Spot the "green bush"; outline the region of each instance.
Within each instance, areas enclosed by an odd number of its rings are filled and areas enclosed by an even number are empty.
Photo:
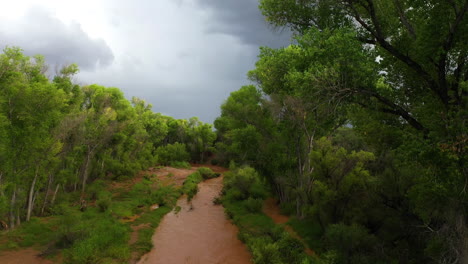
[[[249,197],[263,199],[267,197],[268,193],[264,183],[260,179],[259,175],[253,168],[249,167],[245,167],[243,168],[237,169],[232,172],[226,174],[224,182],[224,187],[226,191],[232,189],[237,190],[239,195],[237,196],[239,200],[246,199]]]
[[[71,246],[63,251],[64,255],[64,263],[101,263],[105,262],[120,263],[126,263],[130,256],[130,253],[127,245],[129,237],[129,227],[107,215],[91,213],[87,215],[83,214],[80,222],[75,219],[75,223],[69,230],[73,235],[73,231],[79,233],[72,239]],[[70,237],[70,233],[66,236]]]
[[[34,245],[43,245],[49,242],[53,238],[53,234],[52,229],[53,223],[41,221],[42,220],[33,216],[28,222],[24,222],[20,227],[11,231],[6,234],[6,236],[10,243],[4,247],[9,248],[9,249],[19,247],[30,247]]]
[[[190,201],[196,194],[198,191],[198,183],[202,181],[204,179],[198,171],[189,175],[184,182],[182,188],[183,193],[187,195],[187,199]]]
[[[277,244],[281,259],[286,263],[299,263],[302,261],[304,252],[304,245],[298,240],[292,237],[287,233],[282,231],[282,235],[281,239],[276,242]]]
[[[370,234],[368,230],[364,227],[356,224],[350,225],[340,223],[329,225],[325,233],[325,238],[329,247],[337,252],[340,260],[345,262],[345,259],[352,259],[347,263],[377,263],[374,261],[365,256],[370,256],[373,254],[368,254],[373,250],[377,240],[375,236]]]
[[[185,161],[171,161],[169,164],[169,166],[176,168],[188,169],[192,168],[191,167],[190,163],[189,163]]]
[[[226,213],[239,228],[238,238],[247,245],[253,257],[254,264],[281,264],[285,263],[298,264],[305,264],[310,263],[309,257],[305,255],[302,243],[296,239],[291,237],[284,229],[276,225],[271,218],[262,213],[262,208],[264,200],[267,196],[268,192],[255,170],[249,167],[245,167],[226,174],[224,181],[223,195],[221,200],[225,208]]]
[[[253,262],[256,264],[281,264],[292,263],[290,262],[282,262],[281,259],[278,245],[275,243],[270,243],[263,238],[253,238],[249,244],[249,248],[252,253],[253,257]]]
[[[166,206],[171,207],[175,206],[177,200],[180,195],[180,191],[175,188],[175,187],[171,185],[169,186],[161,186],[151,191],[150,197],[151,199],[151,204],[157,204],[160,206]]]
[[[93,184],[88,185],[87,190],[88,195],[89,199],[94,200],[98,199],[99,197],[98,198],[99,193],[105,190],[106,186],[105,182],[102,180],[97,180],[92,183]]]
[[[158,147],[156,150],[156,154],[158,157],[158,161],[159,163],[165,165],[169,165],[171,161],[172,162],[183,161],[187,161],[191,158],[190,157],[189,153],[187,152],[185,144],[179,143],[178,142],[173,144],[169,144],[165,146]]]
[[[263,200],[261,199],[257,199],[250,197],[247,200],[243,201],[243,203],[248,212],[253,213],[257,213],[261,212],[263,204]]]
[[[323,238],[324,232],[319,223],[319,221],[313,218],[298,219],[294,217],[289,220],[288,223],[298,234],[305,241],[309,247],[315,250],[321,250],[323,247],[322,236]]]
[[[218,177],[221,175],[218,173],[213,172],[213,170],[209,168],[205,167],[201,167],[196,170],[202,175],[203,179],[209,179],[213,178]]]
[[[101,212],[104,212],[108,210],[112,202],[112,195],[110,192],[106,191],[102,191],[98,193],[97,198],[98,196],[96,203],[97,206]]]

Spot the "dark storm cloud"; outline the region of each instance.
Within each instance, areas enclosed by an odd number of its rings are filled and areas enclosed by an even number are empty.
[[[208,28],[209,32],[214,33],[221,33],[235,36],[240,39],[243,43],[256,46],[268,46],[276,48],[288,45],[291,37],[291,32],[286,29],[275,29],[266,22],[258,7],[258,0],[231,0],[227,1],[217,0],[196,0],[197,4],[211,13],[217,23],[210,24]]]
[[[32,8],[11,27],[7,26],[7,22],[0,20],[0,46],[19,46],[29,55],[39,54],[44,55],[48,63],[59,66],[64,64],[77,63],[81,69],[88,70],[93,70],[97,67],[104,67],[109,65],[114,61],[114,56],[112,51],[104,40],[100,39],[92,39],[88,34],[84,32],[79,24],[75,22],[67,25],[42,8]]]

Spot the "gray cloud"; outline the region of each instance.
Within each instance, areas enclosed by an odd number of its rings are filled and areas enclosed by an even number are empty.
[[[220,105],[226,100],[230,93],[249,83],[245,74],[255,67],[259,46],[278,47],[288,45],[290,40],[290,32],[275,31],[266,23],[257,6],[257,0],[145,0],[138,1],[117,0],[89,1],[66,3],[75,4],[78,14],[71,18],[81,23],[65,24],[51,13],[37,8],[32,9],[24,17],[9,21],[0,18],[0,48],[3,44],[21,46],[27,54],[44,54],[48,63],[59,64],[76,62],[82,71],[74,79],[82,85],[96,83],[104,86],[120,88],[128,99],[136,96],[152,104],[154,111],[178,118],[188,118],[197,115],[203,122],[212,122],[220,113]],[[95,25],[97,30],[93,33],[105,37],[106,41],[93,39],[86,32]],[[57,14],[65,15],[52,4],[42,4],[48,10],[56,10]],[[92,19],[82,15],[89,10],[93,11]]]
[[[268,25],[258,7],[258,0],[234,0],[230,1],[212,0],[196,0],[197,4],[201,7],[209,11],[217,23],[210,23],[208,29],[209,33],[220,33],[232,35],[237,37],[244,43],[255,46],[268,46],[276,48],[290,44],[291,32],[288,30],[274,29]]]
[[[69,25],[65,24],[54,16],[53,14],[42,8],[35,7],[30,9],[23,17],[15,22],[0,20],[0,46],[19,46],[29,55],[39,54],[44,55],[48,63],[54,65],[62,65],[72,63],[77,63],[81,69],[88,70],[92,70],[110,65],[114,61],[114,56],[112,51],[105,41],[101,39],[92,39],[87,33],[83,31],[79,23],[74,22]]]

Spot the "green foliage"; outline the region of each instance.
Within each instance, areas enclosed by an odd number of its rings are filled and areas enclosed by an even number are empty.
[[[376,259],[367,256],[374,255],[368,253],[373,251],[377,239],[372,234],[371,236],[366,228],[354,224],[350,226],[342,224],[335,224],[328,227],[325,236],[330,248],[335,250],[340,254],[340,258],[339,262],[360,263],[376,263]]]
[[[153,248],[152,237],[154,233],[154,229],[151,227],[147,228],[143,228],[139,230],[138,231],[138,240],[132,246],[132,248],[140,254],[142,255],[145,253],[149,252]]]
[[[204,180],[203,179],[202,175],[197,171],[189,175],[185,180],[182,187],[182,192],[187,195],[187,199],[190,201],[196,194],[198,191],[198,183],[199,183]]]
[[[276,243],[272,243],[268,241],[268,239],[257,238],[253,238],[250,247],[252,252],[253,258],[253,262],[256,264],[281,264],[286,263],[281,261],[279,247]],[[293,261],[288,263],[294,263]]]
[[[214,122],[218,132],[217,155],[223,163],[249,164],[259,172],[280,200],[284,210],[298,218],[292,224],[320,254],[319,263],[456,263],[465,258],[468,228],[466,184],[467,180],[467,131],[466,122],[468,98],[466,82],[468,71],[466,33],[468,29],[468,19],[465,1],[343,1],[329,1],[261,0],[259,6],[267,21],[274,26],[290,28],[296,35],[293,45],[277,49],[262,47],[255,69],[247,75],[257,86],[246,86],[231,94],[221,108],[221,116]],[[240,200],[248,198],[245,178],[233,184],[228,182],[223,200]],[[249,212],[240,205],[233,205],[229,215]],[[347,248],[340,243],[359,244],[363,248]],[[268,251],[266,247],[257,252]],[[370,247],[372,243],[380,248]]]
[[[169,212],[171,211],[171,207],[163,206],[151,211],[144,214],[133,223],[133,225],[139,225],[149,223],[149,227],[140,229],[138,232],[138,238],[136,242],[131,246],[132,251],[136,251],[140,257],[153,249],[153,245],[152,238],[155,231],[163,217]]]
[[[43,245],[50,242],[54,238],[54,234],[53,229],[55,222],[54,220],[47,221],[34,217],[20,228],[3,234],[9,242],[5,245],[0,246],[0,248],[7,249],[15,249],[18,247],[30,247],[39,245]]]
[[[98,198],[96,202],[96,204],[100,211],[103,212],[107,211],[107,210],[110,206],[112,202],[112,195],[111,193],[106,191],[103,191],[98,194]]]
[[[171,161],[169,164],[170,167],[186,169],[190,169],[191,167],[190,163],[189,163],[185,161]]]
[[[75,227],[71,230],[85,230],[80,238],[74,241],[72,245],[68,249],[64,250],[64,263],[94,263],[110,261],[118,263],[126,263],[126,260],[131,256],[127,246],[127,242],[129,238],[127,226],[110,217],[103,216],[99,217],[88,216],[88,220],[84,214],[82,221]]]
[[[186,148],[185,144],[179,143],[175,143],[173,144],[169,144],[165,146],[158,147],[156,151],[156,154],[158,158],[158,162],[164,165],[168,165],[172,162],[177,162],[188,161],[189,159],[189,154],[186,150]]]
[[[288,225],[292,227],[307,244],[310,248],[317,252],[322,250],[324,246],[323,243],[322,238],[324,234],[324,231],[320,225],[318,220],[313,218],[303,219],[292,218],[288,221]]]
[[[250,213],[260,213],[262,209],[263,205],[263,199],[254,199],[256,198],[249,197],[249,198],[243,201],[243,205],[247,210]]]
[[[225,177],[224,188],[227,190],[233,190],[233,191],[237,197],[236,199],[239,200],[247,199],[249,197],[258,198],[262,199],[266,198],[267,192],[265,188],[265,184],[261,180],[257,172],[253,168],[249,167],[244,167],[246,168],[241,168],[234,172],[227,173]]]
[[[201,167],[197,169],[197,172],[199,172],[203,178],[204,179],[208,179],[215,178],[220,176],[220,173],[214,173],[212,169],[205,167]]]
[[[245,243],[252,254],[254,263],[308,263],[308,258],[303,251],[304,249],[301,243],[295,239],[290,237],[288,233],[276,225],[271,218],[262,213],[261,209],[265,198],[268,192],[264,185],[262,185],[257,172],[253,169],[249,167],[244,167],[225,174],[224,183],[223,195],[221,199],[226,213],[239,228],[239,239]],[[248,183],[257,187],[249,188]]]

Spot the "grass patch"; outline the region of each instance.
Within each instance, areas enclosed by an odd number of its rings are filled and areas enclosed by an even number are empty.
[[[6,238],[7,242],[0,245],[0,250],[10,250],[19,248],[24,247],[29,247],[45,245],[54,238],[53,226],[55,226],[56,220],[52,218],[48,218],[46,222],[43,219],[32,217],[29,222],[26,222],[21,225],[21,227],[10,231],[3,231],[1,235]]]
[[[142,216],[133,222],[132,225],[136,225],[148,223],[152,226],[151,227],[155,228],[157,227],[164,216],[166,214],[172,210],[172,209],[173,208],[164,206],[155,210],[142,214]]]
[[[141,228],[143,229],[138,230],[138,238],[136,242],[131,246],[132,251],[138,252],[138,258],[148,252],[153,248],[152,237],[157,227],[160,223],[162,219],[166,214],[172,210],[172,208],[164,206],[152,211],[146,213],[142,215],[142,216],[132,223],[132,225],[149,224],[149,227]]]
[[[65,245],[71,242],[71,245],[63,251],[64,259],[64,263],[127,263],[130,256],[130,251],[128,246],[128,242],[130,230],[128,226],[118,221],[109,214],[95,213],[82,214],[80,221],[75,221],[73,226],[64,228],[61,234],[61,238],[65,240],[60,244]]]
[[[136,251],[137,252],[139,257],[150,251],[153,248],[152,237],[155,231],[153,227],[149,227],[147,228],[143,228],[139,230],[138,231],[138,239],[132,246],[132,251]]]

